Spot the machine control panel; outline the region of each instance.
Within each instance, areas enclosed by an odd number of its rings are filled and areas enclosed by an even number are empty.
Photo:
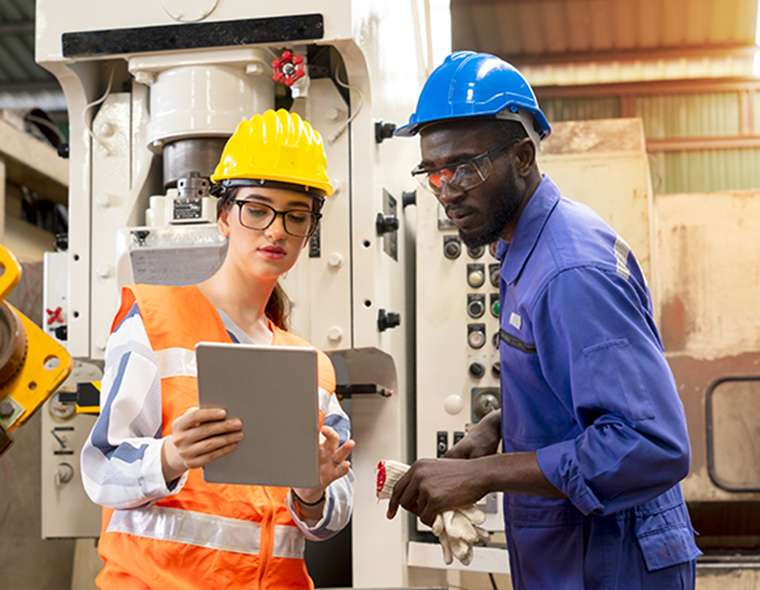
[[[417,458],[441,457],[464,437],[469,428],[491,411],[500,407],[499,316],[501,311],[499,298],[500,264],[495,255],[495,245],[468,247],[433,198],[418,198],[417,203],[417,315]],[[488,514],[487,527],[494,531],[502,530],[501,500],[495,495],[484,500],[480,505]]]

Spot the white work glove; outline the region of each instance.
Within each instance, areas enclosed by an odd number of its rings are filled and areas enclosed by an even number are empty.
[[[437,515],[432,527],[433,534],[438,538],[441,545],[445,564],[450,565],[455,557],[464,565],[468,565],[472,562],[473,552],[472,548],[475,543],[487,541],[490,537],[489,533],[480,526],[485,522],[485,515],[474,504],[446,511]],[[392,495],[395,484],[410,467],[406,464],[389,460],[379,461],[377,468],[377,494],[378,500],[389,499]]]
[[[376,467],[376,493],[378,500],[389,499],[391,498],[395,485],[411,466],[403,463],[391,460],[381,460]]]
[[[480,526],[485,522],[485,515],[474,505],[446,511],[437,516],[432,528],[433,533],[438,537],[442,547],[444,560],[449,566],[455,558],[465,565],[469,565],[472,561],[473,553],[472,548],[475,543],[489,540],[490,534]]]

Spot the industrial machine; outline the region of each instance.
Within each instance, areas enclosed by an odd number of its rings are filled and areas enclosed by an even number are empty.
[[[9,303],[3,301],[21,278],[21,267],[11,252],[5,246],[0,246],[0,454],[4,453],[12,444],[11,433],[23,425],[54,392],[60,387],[71,371],[72,361],[65,349]]]

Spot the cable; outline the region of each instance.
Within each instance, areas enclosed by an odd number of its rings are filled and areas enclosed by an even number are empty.
[[[364,98],[363,94],[359,88],[342,81],[338,76],[338,72],[336,69],[335,76],[335,82],[342,87],[348,90],[356,93],[358,99],[358,103],[352,114],[334,134],[328,139],[328,143],[331,144],[335,142],[343,133],[358,115],[364,103]]]
[[[498,590],[498,586],[497,585],[493,573],[489,573],[488,575],[492,586],[493,590]]]
[[[93,141],[97,142],[106,152],[109,156],[111,154],[111,150],[105,142],[94,134],[92,130],[91,125],[87,123],[87,113],[89,109],[105,101],[110,94],[113,80],[114,71],[113,67],[110,72],[108,83],[104,94],[98,99],[86,105],[82,111],[83,121],[87,132]]]
[[[425,68],[425,73],[428,77],[433,69],[434,65],[432,32],[430,0],[423,0],[425,27],[426,46],[427,60]]]
[[[181,15],[177,15],[173,14],[167,9],[165,5],[165,1],[161,3],[162,8],[165,13],[176,22],[186,23],[190,23],[199,22],[203,20],[211,14],[218,7],[220,0],[215,0],[210,8],[206,11],[196,18],[185,18]]]
[[[43,118],[32,115],[26,115],[24,120],[30,121],[34,123],[42,125],[54,132],[58,138],[60,142],[65,143],[65,138],[63,134],[57,126],[51,122]]]

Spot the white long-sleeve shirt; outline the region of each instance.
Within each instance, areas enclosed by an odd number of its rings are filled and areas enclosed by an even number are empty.
[[[148,505],[162,498],[178,493],[185,484],[187,474],[169,485],[165,482],[161,466],[162,399],[161,395],[160,368],[163,359],[161,353],[152,350],[139,310],[136,304],[108,339],[105,360],[105,370],[101,385],[101,412],[83,449],[81,460],[82,477],[86,492],[95,503],[113,509],[130,509]],[[351,517],[353,500],[353,472],[328,485],[322,518],[311,525],[299,518],[291,495],[288,496],[288,505],[295,524],[309,540],[326,540],[345,527]],[[324,424],[333,428],[339,435],[341,444],[350,438],[350,422],[336,397],[319,388],[320,409],[325,413]],[[263,319],[252,332],[246,333],[225,314],[218,310],[230,337],[235,342],[271,344],[273,336]]]

